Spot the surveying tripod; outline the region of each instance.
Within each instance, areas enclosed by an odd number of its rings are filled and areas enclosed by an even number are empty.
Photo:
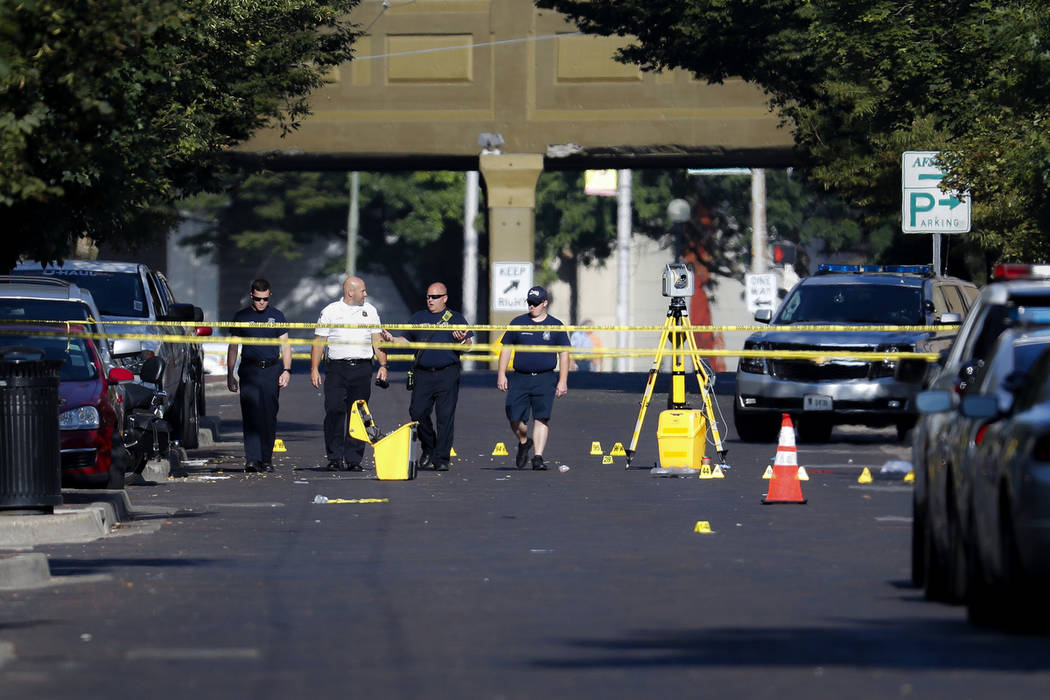
[[[672,362],[672,385],[668,400],[668,409],[687,409],[685,382],[685,353],[691,356],[703,404],[703,413],[708,423],[720,461],[724,465],[727,451],[723,446],[719,432],[708,387],[710,376],[700,358],[699,351],[692,332],[683,327],[688,326],[688,316],[684,297],[672,297],[656,353],[651,366],[632,439],[627,454],[626,468],[630,469],[648,406],[651,400],[656,380],[663,359],[667,351],[666,344],[669,338],[672,344],[671,354]]]

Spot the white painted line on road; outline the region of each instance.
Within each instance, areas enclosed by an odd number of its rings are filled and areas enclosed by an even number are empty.
[[[259,650],[255,648],[232,648],[152,648],[134,649],[125,653],[125,660],[158,660],[162,661],[195,660],[253,660],[261,657]]]
[[[852,485],[848,487],[852,489],[873,491],[894,492],[909,492],[913,491],[913,487],[909,485],[902,486],[896,485],[889,485],[885,486],[877,485]]]
[[[891,522],[910,523],[914,520],[909,516],[879,516],[874,519],[879,522]]]

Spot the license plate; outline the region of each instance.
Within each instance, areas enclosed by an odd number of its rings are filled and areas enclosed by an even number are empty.
[[[834,408],[831,396],[810,394],[806,394],[803,398],[803,409],[806,411],[830,411]]]

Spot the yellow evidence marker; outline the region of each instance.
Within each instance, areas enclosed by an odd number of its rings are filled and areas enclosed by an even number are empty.
[[[590,455],[602,455],[603,453],[600,443],[595,441],[591,443]]]
[[[709,521],[697,521],[694,527],[694,533],[703,534],[713,534]]]
[[[602,460],[602,464],[613,464],[613,459],[611,455],[604,455]]]
[[[626,456],[626,453],[621,442],[616,442],[613,448],[610,453],[610,455],[615,456]]]
[[[858,483],[867,484],[873,482],[873,477],[868,467],[864,467],[858,479]]]
[[[274,445],[272,451],[275,452],[286,452],[287,450],[284,444],[282,439],[278,438],[274,440]]]
[[[505,444],[502,442],[497,442],[491,454],[494,456],[504,456],[508,455],[508,453]]]

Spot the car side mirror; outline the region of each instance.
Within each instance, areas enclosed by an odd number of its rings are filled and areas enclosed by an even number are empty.
[[[174,303],[169,306],[168,313],[169,314],[158,316],[158,321],[163,322],[190,322],[203,320],[203,313],[201,310],[201,317],[197,319],[197,312],[200,308],[187,303]]]
[[[960,404],[960,412],[966,417],[982,419],[994,418],[1000,415],[998,404],[998,400],[994,395],[977,394],[964,397]]]
[[[952,410],[953,406],[953,398],[950,392],[943,390],[929,390],[920,392],[916,395],[916,407],[919,413],[924,414],[940,413]]]
[[[760,308],[754,312],[754,321],[767,324],[771,321],[773,313],[771,308]]]
[[[115,367],[109,371],[108,377],[108,381],[115,384],[125,382],[134,381],[135,377],[134,373],[132,371],[122,367]]]

